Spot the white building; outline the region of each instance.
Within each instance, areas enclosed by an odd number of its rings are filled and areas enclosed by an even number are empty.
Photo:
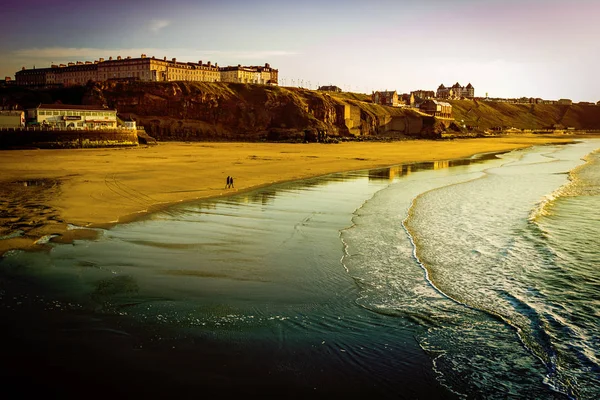
[[[78,105],[48,104],[41,104],[36,108],[27,110],[27,117],[31,124],[62,129],[116,129],[117,125],[116,110],[102,108],[98,106]]]
[[[24,126],[25,122],[24,112],[20,110],[0,110],[0,128],[20,128]]]

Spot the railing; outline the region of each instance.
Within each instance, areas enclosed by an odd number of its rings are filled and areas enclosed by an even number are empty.
[[[30,126],[28,127],[0,127],[0,132],[24,132],[57,131],[133,131],[137,130],[141,131],[145,131],[145,128],[142,126],[138,126],[134,129],[121,126],[113,127],[92,129],[86,128],[77,129],[69,128],[64,128],[52,126],[42,127],[44,126]]]

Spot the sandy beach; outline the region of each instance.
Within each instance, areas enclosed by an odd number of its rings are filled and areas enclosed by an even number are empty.
[[[44,249],[44,243],[38,239],[52,235],[52,241],[69,242],[78,238],[94,238],[94,231],[87,229],[70,229],[69,225],[80,227],[106,227],[119,222],[126,222],[175,203],[228,195],[279,182],[295,180],[338,172],[380,167],[415,162],[448,160],[468,157],[480,153],[499,152],[546,143],[564,143],[573,141],[574,137],[521,135],[492,138],[468,139],[445,141],[416,141],[321,144],[229,143],[194,143],[172,142],[150,147],[107,149],[43,150],[13,150],[0,152],[0,193],[0,255],[10,249]],[[227,175],[234,177],[234,188],[225,188]]]

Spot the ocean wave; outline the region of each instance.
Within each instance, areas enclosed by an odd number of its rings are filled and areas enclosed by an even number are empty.
[[[535,206],[529,215],[529,221],[534,222],[539,218],[545,216],[552,215],[553,206],[558,199],[566,197],[589,196],[600,195],[600,176],[597,175],[597,167],[600,162],[600,149],[597,149],[582,158],[584,164],[578,166],[568,172],[568,182],[551,193],[543,197]]]

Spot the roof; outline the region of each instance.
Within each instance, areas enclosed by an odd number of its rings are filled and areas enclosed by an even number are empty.
[[[462,86],[457,82],[451,87],[454,88],[459,88]]]
[[[430,102],[434,102],[432,103],[443,106],[447,106],[452,107],[451,104],[450,104],[446,102],[430,99],[426,100],[425,99],[424,103]]]
[[[105,107],[94,105],[81,105],[59,104],[41,104],[36,108],[39,109],[62,110],[74,110],[97,111],[116,111],[113,109],[109,109]]]
[[[472,83],[470,83],[465,87],[469,89],[470,89],[474,87],[470,84]]]
[[[437,88],[440,89],[446,89],[444,85],[445,84],[439,84],[441,85]]]

